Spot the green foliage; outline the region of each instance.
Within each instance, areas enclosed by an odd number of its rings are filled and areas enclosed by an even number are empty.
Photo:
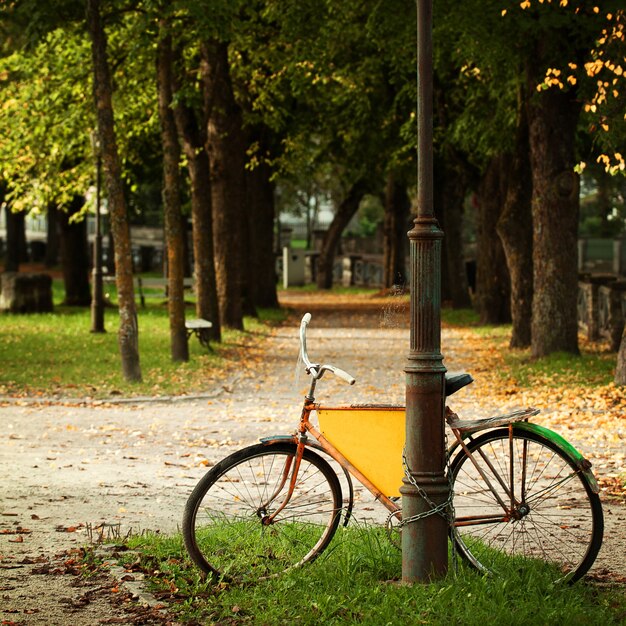
[[[68,204],[74,195],[86,192],[94,167],[94,159],[89,139],[89,128],[92,127],[89,66],[83,61],[90,56],[88,42],[79,29],[69,26],[62,30],[52,31],[37,45],[27,52],[15,52],[0,59],[0,91],[2,95],[0,122],[0,134],[3,138],[3,149],[0,153],[0,179],[11,182],[8,197],[15,210],[28,210],[45,211],[48,203],[54,200],[62,205]]]
[[[555,625],[592,624],[607,626],[620,623],[626,606],[623,595],[618,591],[605,591],[578,584],[572,587],[554,585],[552,568],[542,564],[518,569],[512,562],[498,578],[485,577],[463,566],[436,583],[410,586],[398,584],[401,567],[401,554],[387,542],[383,529],[357,525],[340,528],[329,549],[314,563],[271,580],[243,587],[211,584],[201,580],[197,570],[189,564],[179,537],[165,537],[149,534],[130,539],[128,545],[134,551],[122,557],[129,563],[139,561],[155,588],[169,597],[170,607],[183,623],[194,620],[201,623],[261,622],[266,625],[292,623],[316,625],[354,623],[371,624],[423,623],[432,624],[500,624],[523,625],[536,622]]]
[[[383,219],[384,210],[380,198],[376,196],[369,195],[364,197],[360,205],[357,213],[358,225],[358,235],[365,237],[370,237],[374,236]]]
[[[616,12],[623,8],[623,2],[612,0],[590,3],[579,0],[564,2],[539,1],[512,3],[505,0],[470,0],[462,2],[446,0],[434,3],[435,46],[434,50],[437,79],[441,84],[445,106],[443,126],[436,135],[438,142],[444,145],[448,142],[466,152],[479,167],[492,153],[506,151],[511,145],[517,114],[519,89],[525,89],[529,98],[542,97],[537,89],[557,88],[576,91],[582,101],[591,100],[598,86],[598,79],[588,74],[584,64],[600,57],[595,48],[604,28],[612,29],[610,15],[615,23]],[[588,112],[581,125],[581,131],[595,133],[595,143],[615,147],[623,136],[623,106],[609,91],[608,95],[611,106]],[[623,63],[625,42],[623,37],[603,49],[603,60],[616,67]],[[611,119],[611,132],[596,133],[602,124]],[[543,82],[550,69],[559,80]],[[612,70],[603,73],[603,80],[613,81]]]
[[[381,15],[379,3],[339,4],[333,2],[269,1],[251,5],[246,15],[245,31],[234,30],[232,45],[233,70],[238,85],[245,87],[243,98],[248,118],[254,121],[260,120],[281,137],[280,149],[275,153],[273,165],[281,174],[296,177],[304,171],[309,177],[330,162],[344,187],[367,171],[374,180],[404,147],[400,129],[413,107],[400,93],[406,83],[399,78],[397,51],[404,47],[390,45],[374,27],[378,23],[374,16]],[[414,5],[398,1],[405,18],[397,34],[414,42]],[[390,16],[399,24],[397,13],[385,12]],[[410,154],[403,159],[413,162],[414,154]],[[412,70],[408,73],[414,81]]]

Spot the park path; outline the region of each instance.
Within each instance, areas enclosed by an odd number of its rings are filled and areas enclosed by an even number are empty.
[[[207,467],[233,451],[266,435],[290,433],[297,423],[307,376],[296,376],[298,319],[306,309],[314,315],[307,334],[310,358],[339,365],[358,379],[352,388],[334,377],[326,377],[318,386],[318,400],[335,403],[404,402],[404,365],[408,344],[406,305],[400,300],[380,299],[347,304],[339,301],[315,302],[312,296],[303,295],[282,303],[294,310],[289,323],[273,329],[246,348],[245,360],[230,365],[220,380],[211,382],[205,393],[189,398],[91,403],[7,401],[0,404],[0,619],[9,624],[71,624],[75,626],[111,623],[134,623],[127,604],[111,602],[110,582],[94,581],[90,588],[76,578],[67,550],[77,549],[102,531],[107,536],[150,530],[166,533],[178,530],[186,498]],[[608,506],[606,541],[594,570],[599,577],[626,575],[626,510],[621,506]],[[441,341],[447,369],[477,371],[476,355],[468,352],[463,332],[445,328]],[[465,416],[487,416],[499,407],[490,407],[489,393],[477,383],[454,395],[453,408]],[[623,461],[623,439],[612,442],[608,435],[602,448],[605,471],[615,471]],[[584,451],[589,433],[584,427],[569,429],[565,435]],[[549,411],[543,423],[559,422],[558,411]],[[167,618],[142,616],[146,623],[165,623]],[[620,415],[606,428],[625,428]]]

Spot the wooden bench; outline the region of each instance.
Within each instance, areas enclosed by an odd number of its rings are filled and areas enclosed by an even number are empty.
[[[210,330],[212,327],[212,322],[200,318],[196,319],[186,320],[185,325],[187,332],[187,337],[190,338],[192,334],[196,335],[201,345],[210,350],[212,349],[210,345]]]

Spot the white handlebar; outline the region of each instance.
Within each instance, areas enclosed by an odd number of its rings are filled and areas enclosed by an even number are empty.
[[[301,320],[300,331],[300,352],[302,360],[306,366],[307,372],[312,374],[315,379],[319,379],[325,371],[329,371],[351,385],[355,383],[355,378],[343,370],[335,366],[329,365],[318,365],[311,363],[308,357],[306,345],[306,328],[311,320],[311,313],[306,313]]]
[[[312,365],[308,358],[306,346],[306,328],[311,319],[311,313],[306,313],[303,317],[301,321],[300,332],[300,351],[301,357],[307,369],[309,369]]]
[[[326,365],[322,368],[331,372],[348,383],[348,384],[352,385],[356,382],[355,378],[348,373],[341,369],[334,366]]]

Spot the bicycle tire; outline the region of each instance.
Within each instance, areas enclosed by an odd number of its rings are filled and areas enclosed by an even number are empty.
[[[559,571],[554,580],[572,583],[581,578],[593,564],[602,543],[603,531],[603,515],[599,495],[593,492],[590,482],[571,457],[554,443],[540,435],[519,429],[514,429],[511,449],[508,428],[501,428],[484,434],[467,443],[468,448],[508,508],[508,520],[488,523],[486,517],[490,514],[503,516],[503,508],[464,450],[460,451],[451,464],[454,495],[455,523],[452,533],[458,551],[472,566],[484,572],[497,572],[503,554],[524,559],[538,559],[556,564]],[[506,489],[511,489],[512,482],[517,504],[512,507]],[[513,457],[513,481],[511,481],[511,457]]]
[[[330,465],[316,453],[305,448],[293,494],[288,503],[271,524],[265,525],[262,520],[273,513],[283,501],[289,485],[289,480],[282,487],[285,463],[296,454],[296,444],[286,443],[258,444],[237,451],[214,466],[199,482],[188,499],[183,516],[183,535],[186,548],[193,562],[206,574],[228,581],[246,582],[276,576],[287,570],[314,561],[330,542],[340,521],[342,505],[342,494],[339,480]]]

